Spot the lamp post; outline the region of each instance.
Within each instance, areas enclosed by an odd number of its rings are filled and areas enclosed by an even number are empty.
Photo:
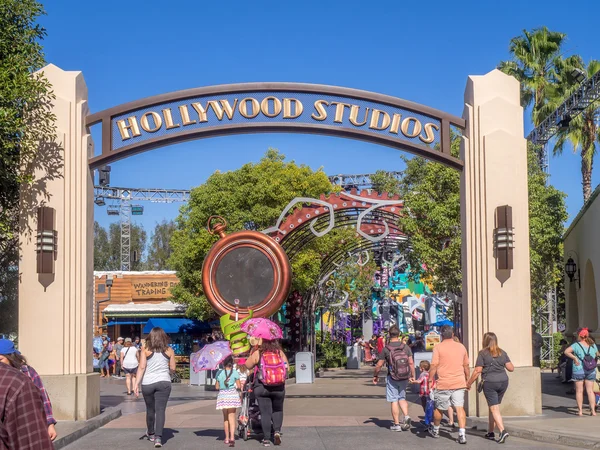
[[[105,284],[108,289],[108,298],[107,298],[103,300],[97,300],[96,302],[97,314],[97,318],[98,328],[102,328],[102,316],[99,307],[101,303],[109,302],[111,299],[111,289],[113,285],[113,279],[112,275],[107,275],[107,278]]]

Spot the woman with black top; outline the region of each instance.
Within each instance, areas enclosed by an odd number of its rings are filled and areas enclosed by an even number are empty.
[[[278,340],[267,340],[263,339],[257,350],[253,351],[246,361],[246,366],[249,371],[258,365],[258,376],[254,386],[254,394],[258,403],[261,415],[261,422],[263,433],[263,438],[262,445],[266,447],[270,446],[271,431],[273,434],[273,440],[275,445],[281,445],[281,432],[283,421],[283,408],[285,396],[285,378],[280,385],[267,385],[261,381],[262,364],[264,364],[264,358],[268,355],[273,356],[286,366],[286,374],[289,367],[288,360]]]
[[[483,342],[483,349],[479,352],[473,373],[467,383],[467,391],[478,378],[482,374],[483,392],[489,407],[488,433],[485,435],[486,439],[495,440],[494,430],[496,425],[500,432],[498,443],[504,443],[508,435],[504,428],[502,417],[500,411],[500,405],[507,389],[509,381],[507,371],[514,372],[514,366],[505,351],[499,348],[497,336],[493,332],[484,333]]]

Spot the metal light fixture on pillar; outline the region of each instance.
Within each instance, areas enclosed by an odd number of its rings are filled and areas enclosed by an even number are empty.
[[[573,258],[569,257],[565,265],[565,272],[569,278],[570,282],[578,281],[578,288],[581,289],[581,279],[580,270]],[[573,253],[577,256],[576,252],[568,252]],[[575,274],[577,274],[577,278],[575,278]]]
[[[512,223],[512,207],[507,205],[497,207],[495,211],[495,219],[496,227],[494,230],[494,247],[496,258],[496,265],[497,270],[513,270],[514,229]]]
[[[37,274],[54,274],[54,263],[57,257],[57,232],[54,228],[55,214],[54,208],[48,207],[39,207],[37,210],[37,229],[36,242],[37,264]]]

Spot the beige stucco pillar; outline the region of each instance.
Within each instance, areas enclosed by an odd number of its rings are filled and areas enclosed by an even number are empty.
[[[501,409],[506,416],[541,414],[541,382],[539,369],[532,367],[528,205],[527,170],[527,151],[523,127],[523,113],[520,103],[519,81],[496,70],[482,76],[470,76],[467,83],[463,116],[468,121],[460,155],[465,164],[461,180],[461,205],[463,229],[463,302],[465,314],[465,340],[473,367],[485,332],[492,331],[498,335],[500,345],[509,355],[516,368],[510,376],[510,385]],[[514,268],[510,271],[497,271],[494,249],[495,208],[504,205],[511,205],[515,235]],[[483,396],[478,396],[473,387],[468,402],[470,415],[487,416],[488,410]]]
[[[93,154],[92,140],[86,129],[84,118],[88,114],[87,89],[81,72],[68,72],[49,64],[42,71],[50,83],[56,98],[51,109],[55,115],[59,147],[45,142],[40,147],[38,159],[40,163],[33,189],[22,192],[21,239],[19,301],[19,349],[40,374],[49,393],[57,420],[85,420],[99,413],[99,377],[93,373],[92,351],[93,227],[93,178],[87,163],[88,157]],[[36,209],[40,204],[56,209],[55,229],[58,233],[58,248],[54,275],[41,275],[37,274],[35,246]]]

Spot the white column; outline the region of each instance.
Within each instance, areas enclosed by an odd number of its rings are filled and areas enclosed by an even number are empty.
[[[541,413],[541,385],[539,369],[532,368],[530,279],[527,168],[527,149],[523,129],[523,112],[520,103],[520,88],[517,80],[497,70],[482,76],[470,76],[467,83],[463,117],[468,122],[460,153],[465,165],[461,180],[461,205],[463,241],[462,257],[463,263],[463,304],[465,308],[465,343],[469,350],[472,366],[481,347],[484,333],[490,331],[497,334],[500,346],[507,352],[517,369],[511,376],[511,386],[503,404],[504,413],[510,415],[530,415]],[[495,208],[505,205],[511,206],[515,238],[513,270],[497,270],[494,249]],[[470,415],[488,415],[484,400],[477,402],[476,395],[470,395]]]
[[[49,64],[42,71],[51,84],[55,97],[52,109],[56,117],[58,144],[42,143],[38,157],[39,161],[53,161],[54,168],[48,172],[49,164],[40,164],[41,169],[36,174],[36,189],[22,192],[23,202],[20,265],[19,308],[19,348],[42,377],[49,392],[57,419],[76,420],[86,419],[99,413],[99,378],[93,374],[92,361],[93,230],[93,177],[88,167],[87,159],[93,155],[93,144],[85,125],[85,117],[88,113],[87,89],[81,72],[68,72]],[[43,204],[56,210],[55,227],[58,233],[58,249],[54,275],[38,275],[36,268],[35,235],[36,225],[36,207]]]

